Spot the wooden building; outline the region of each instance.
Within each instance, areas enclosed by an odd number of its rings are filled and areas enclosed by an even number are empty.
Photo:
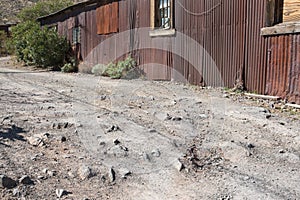
[[[300,37],[298,25],[299,16],[297,12],[293,12],[298,5],[298,1],[288,0],[264,0],[258,1],[246,0],[113,0],[92,0],[80,3],[39,19],[42,26],[56,26],[60,35],[65,35],[73,45],[78,58],[82,61],[79,67],[81,71],[89,72],[93,66],[99,63],[107,64],[112,61],[124,59],[129,53],[136,59],[139,67],[149,79],[158,80],[167,80],[184,81],[198,85],[202,85],[234,87],[236,85],[243,85],[246,90],[263,94],[279,95],[293,102],[300,103],[300,87],[299,82],[300,50],[299,43]],[[290,32],[284,32],[272,33],[273,28],[283,24],[289,23],[296,27]]]

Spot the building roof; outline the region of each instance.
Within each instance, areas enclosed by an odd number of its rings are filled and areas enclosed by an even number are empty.
[[[99,5],[112,2],[117,0],[85,0],[87,1],[80,2],[73,5],[65,8],[56,12],[52,13],[48,15],[44,16],[38,18],[37,21],[41,21],[48,18],[53,17],[57,15],[70,13],[71,12],[80,9],[84,7],[96,5]]]

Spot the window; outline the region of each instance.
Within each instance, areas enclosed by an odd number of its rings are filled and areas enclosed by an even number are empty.
[[[156,27],[158,27],[164,29],[170,29],[171,27],[171,0],[158,0],[157,3],[157,12],[156,23]]]
[[[300,1],[292,0],[268,0],[267,2],[266,19],[266,27],[262,28],[261,33],[261,35],[267,36],[270,35],[289,34],[294,33],[300,33]]]
[[[150,32],[150,36],[170,36],[175,34],[174,25],[174,0],[152,0],[150,1],[151,11],[151,28],[154,30]]]
[[[72,41],[73,45],[79,44],[80,42],[80,27],[74,27],[72,31]]]

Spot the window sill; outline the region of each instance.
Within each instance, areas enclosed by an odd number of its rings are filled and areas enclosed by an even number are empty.
[[[300,33],[300,22],[285,22],[287,23],[283,23],[270,27],[262,28],[261,31],[261,35],[264,36],[281,35],[285,34],[289,34]]]
[[[176,30],[174,29],[154,29],[156,30],[151,30],[149,33],[150,37],[160,37],[171,36],[175,36],[176,32]]]

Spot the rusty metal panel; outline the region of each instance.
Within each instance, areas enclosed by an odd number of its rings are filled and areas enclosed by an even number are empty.
[[[279,96],[291,102],[300,103],[300,53],[299,49],[300,45],[300,34],[290,34],[286,35],[282,35],[272,36],[267,37],[269,44],[268,68],[267,75],[267,94]]]

